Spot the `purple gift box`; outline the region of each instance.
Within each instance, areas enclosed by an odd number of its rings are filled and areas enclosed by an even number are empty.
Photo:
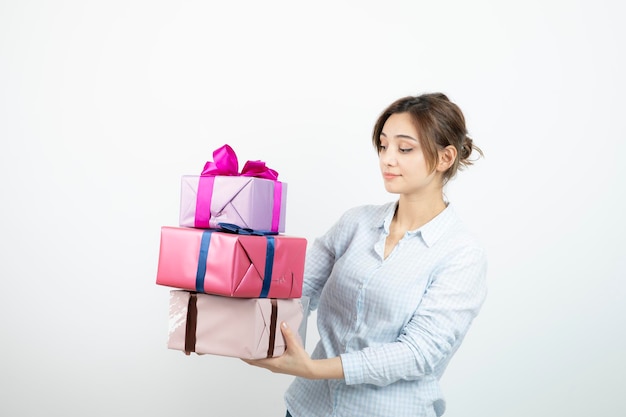
[[[181,193],[179,226],[184,227],[209,228],[218,228],[218,223],[230,223],[244,228],[281,233],[285,231],[287,184],[279,181],[253,177],[233,176],[211,176],[183,175],[181,181]]]
[[[184,227],[207,228],[218,228],[220,223],[229,223],[244,228],[273,233],[284,233],[286,208],[287,184],[278,180],[278,172],[266,166],[265,162],[258,160],[246,162],[243,168],[239,173],[237,156],[229,145],[224,145],[213,152],[214,160],[206,163],[201,175],[182,175],[179,226]]]

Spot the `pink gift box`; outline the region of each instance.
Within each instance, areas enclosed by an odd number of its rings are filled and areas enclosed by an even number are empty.
[[[300,298],[302,294],[302,287],[307,240],[303,238],[283,235],[264,236],[242,235],[203,229],[165,226],[161,228],[161,239],[156,284],[200,292],[238,298]]]
[[[254,177],[238,176],[211,176],[183,175],[181,181],[181,188],[179,220],[179,225],[183,227],[212,228],[217,228],[219,223],[231,223],[243,228],[280,233],[284,233],[285,229],[287,190],[287,184],[279,181]]]
[[[256,359],[279,356],[285,351],[285,342],[280,329],[280,323],[285,321],[302,344],[302,338],[297,330],[306,319],[300,299],[249,299],[225,297],[179,290],[170,290],[168,349],[182,350],[186,353],[211,354],[248,359]]]

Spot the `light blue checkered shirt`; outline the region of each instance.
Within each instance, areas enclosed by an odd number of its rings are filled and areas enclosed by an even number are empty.
[[[387,258],[383,259],[384,248],[396,203],[391,202],[380,206],[362,206],[348,210],[326,234],[315,240],[307,255],[303,293],[310,298],[310,309],[318,308],[318,328],[320,340],[312,354],[313,358],[341,357],[346,380],[311,380],[296,378],[285,394],[286,406],[294,417],[334,416],[349,417],[398,417],[441,416],[446,408],[439,385],[439,379],[479,311],[486,297],[486,255],[484,249],[466,229],[450,205],[433,220],[416,230],[407,233]]]

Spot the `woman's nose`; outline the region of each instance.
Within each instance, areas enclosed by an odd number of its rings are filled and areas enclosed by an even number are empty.
[[[397,160],[396,156],[394,152],[388,149],[386,150],[380,154],[381,161],[384,165],[388,166],[392,166],[396,164]]]

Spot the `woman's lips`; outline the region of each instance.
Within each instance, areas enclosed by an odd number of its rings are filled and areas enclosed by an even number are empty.
[[[384,174],[383,172],[383,177],[386,179],[393,179],[397,177],[399,177],[399,175],[385,172]]]

